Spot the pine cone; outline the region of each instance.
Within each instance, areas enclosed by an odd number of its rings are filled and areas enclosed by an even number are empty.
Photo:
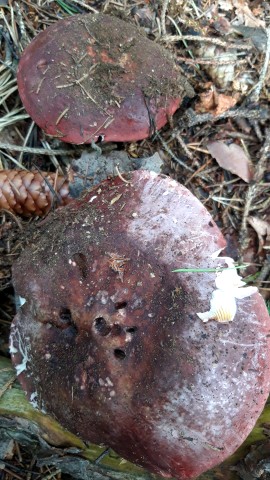
[[[36,215],[41,216],[47,213],[53,205],[65,205],[72,200],[69,193],[69,181],[63,176],[57,175],[56,173],[20,170],[15,170],[4,170],[0,171],[0,210],[4,209],[27,216]]]

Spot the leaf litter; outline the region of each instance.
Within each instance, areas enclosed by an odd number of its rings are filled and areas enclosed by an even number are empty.
[[[96,2],[64,0],[56,2],[49,0],[23,0],[19,2],[10,0],[0,3],[1,44],[0,81],[0,129],[1,133],[0,164],[2,169],[18,168],[30,170],[58,171],[60,167],[69,179],[73,161],[80,159],[83,151],[89,154],[95,152],[91,146],[72,146],[46,136],[31,120],[20,102],[16,82],[16,68],[23,49],[39,32],[60,19],[76,13],[102,12],[119,16],[142,28],[147,36],[166,47],[173,55],[196,92],[195,99],[184,99],[182,106],[168,125],[148,139],[111,148],[115,151],[123,150],[133,160],[150,157],[157,152],[163,161],[163,172],[185,185],[207,208],[228,240],[227,255],[243,263],[248,262],[252,264],[247,274],[252,279],[250,284],[258,287],[268,303],[270,297],[269,236],[270,186],[269,158],[270,154],[270,119],[269,60],[270,50],[269,9],[268,2],[253,2],[245,0],[170,0],[155,0],[151,2],[127,0]],[[11,265],[22,249],[25,235],[29,237],[38,225],[37,219],[27,220],[4,211],[0,215],[0,329],[1,333],[0,354],[7,356],[9,325],[15,312],[15,302],[11,279]],[[30,478],[32,469],[40,470],[33,477],[48,475],[48,471],[38,467],[30,447],[20,453],[18,444],[8,467],[1,470],[2,480],[12,480],[16,478]],[[51,469],[50,478],[65,479],[64,475]],[[256,466],[251,468],[245,475],[253,476]],[[111,146],[100,144],[103,153]]]
[[[223,141],[215,141],[207,144],[207,148],[211,155],[217,162],[219,166],[239,177],[248,183],[253,179],[252,165],[246,153],[243,148],[236,143],[232,143],[228,145]]]

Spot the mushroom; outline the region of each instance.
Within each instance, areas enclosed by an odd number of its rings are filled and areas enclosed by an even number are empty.
[[[221,462],[238,448],[251,430],[262,410],[270,390],[270,322],[263,299],[257,292],[249,291],[239,299],[233,321],[221,322],[209,319],[205,324],[198,315],[209,310],[213,292],[223,282],[217,276],[228,264],[228,259],[216,256],[225,246],[225,240],[204,206],[185,188],[172,179],[146,171],[136,171],[123,178],[118,177],[102,182],[85,197],[49,215],[15,264],[13,271],[14,286],[23,303],[12,324],[10,346],[13,361],[23,388],[36,407],[53,415],[67,428],[87,441],[110,446],[123,457],[165,477],[191,479]],[[174,268],[189,268],[215,270],[173,273]],[[247,288],[238,283],[237,290]]]
[[[52,25],[38,35],[25,50],[19,63],[17,78],[20,96],[27,111],[37,124],[48,134],[57,137],[66,142],[78,144],[95,142],[100,138],[106,141],[136,141],[147,137],[165,125],[167,118],[173,114],[179,106],[185,89],[192,96],[193,90],[179,73],[179,69],[166,50],[143,35],[143,31],[134,26],[115,17],[104,14],[84,14],[66,18]]]

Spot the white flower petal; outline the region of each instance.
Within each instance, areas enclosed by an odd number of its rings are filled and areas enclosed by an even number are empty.
[[[219,249],[212,254],[210,258],[214,259],[214,260],[218,258],[218,257],[221,258],[223,257],[219,257],[219,255],[221,252],[225,247],[224,247],[220,249]]]
[[[233,320],[235,316],[237,309],[236,302],[234,296],[229,294],[226,292],[219,290],[213,290],[212,297],[210,303],[210,310],[207,312],[201,312],[197,313],[200,319],[206,322],[211,319],[215,320],[222,323],[229,322]]]
[[[248,286],[244,288],[239,288],[235,290],[234,294],[235,298],[240,299],[242,299],[252,295],[256,293],[257,293],[258,289],[256,288],[258,287]]]
[[[216,290],[213,291],[210,303],[210,310],[206,312],[201,312],[197,313],[200,319],[206,322],[211,319],[224,323],[229,322],[233,320],[237,311],[237,307],[235,299],[243,299],[257,292],[257,288],[255,287],[246,286],[246,284],[238,273],[235,267],[233,258],[227,257],[218,257],[216,260],[221,259],[228,265],[228,268],[217,272],[215,282],[216,286]]]

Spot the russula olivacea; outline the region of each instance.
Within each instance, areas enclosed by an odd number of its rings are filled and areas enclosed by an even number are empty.
[[[174,61],[165,49],[142,34],[141,30],[133,25],[110,15],[102,14],[84,14],[65,18],[50,26],[36,37],[25,50],[20,60],[17,74],[19,94],[28,113],[45,132],[66,142],[78,144],[95,142],[100,138],[106,141],[136,141],[147,137],[163,126],[180,105],[185,89],[192,95],[192,89],[181,75]]]
[[[85,440],[109,446],[125,458],[163,476],[184,480],[194,478],[222,461],[233,453],[251,431],[269,394],[270,372],[270,322],[263,299],[258,292],[237,301],[237,309],[233,321],[224,323],[209,319],[205,324],[197,313],[209,311],[212,295],[216,287],[217,272],[171,272],[175,268],[226,268],[227,261],[216,256],[225,246],[225,240],[203,205],[185,188],[172,179],[146,171],[135,171],[122,179],[118,177],[101,183],[86,196],[49,215],[13,267],[13,279],[16,292],[23,300],[11,328],[10,349],[20,382],[33,404],[57,418],[64,426]]]

